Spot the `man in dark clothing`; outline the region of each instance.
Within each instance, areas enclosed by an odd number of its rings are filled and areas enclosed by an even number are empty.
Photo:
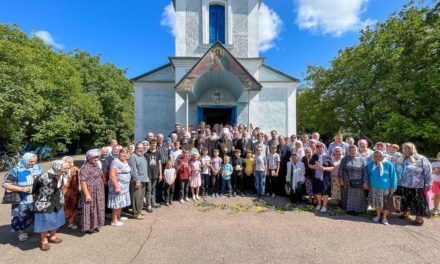
[[[232,141],[228,139],[228,135],[226,133],[222,133],[222,138],[218,141],[217,145],[217,149],[221,150],[220,151],[220,157],[229,156],[233,153],[234,150]]]
[[[246,157],[246,153],[248,150],[252,150],[252,140],[249,138],[248,131],[244,130],[243,133],[242,138],[238,140],[236,149],[240,149],[242,154],[243,159],[244,158]]]
[[[151,188],[146,191],[150,193],[150,198],[147,202],[147,209],[150,213],[152,207],[155,208],[159,208],[161,205],[156,203],[156,185],[162,181],[162,164],[161,160],[162,158],[160,154],[157,150],[157,140],[153,139],[150,143],[150,149],[145,153],[145,157],[148,163],[148,174],[151,182],[150,186]]]

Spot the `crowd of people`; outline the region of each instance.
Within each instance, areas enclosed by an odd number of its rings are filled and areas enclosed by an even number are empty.
[[[97,233],[105,223],[106,216],[110,219],[112,227],[122,227],[129,214],[141,221],[146,215],[163,206],[169,207],[176,203],[184,203],[210,197],[214,199],[223,195],[228,197],[243,196],[264,196],[274,198],[278,195],[288,196],[290,202],[296,205],[306,202],[316,205],[317,213],[327,213],[329,199],[352,215],[358,215],[366,212],[369,206],[377,211],[372,221],[388,225],[388,215],[397,210],[400,218],[405,219],[411,213],[416,216],[412,223],[423,226],[424,218],[439,213],[440,191],[440,152],[433,164],[425,157],[417,153],[416,146],[409,142],[403,144],[401,154],[399,145],[379,142],[370,150],[368,140],[348,138],[344,142],[342,133],[336,134],[332,143],[327,146],[321,141],[319,133],[314,132],[309,140],[308,134],[287,136],[279,135],[274,130],[267,134],[256,128],[247,128],[242,125],[234,126],[215,125],[211,128],[203,122],[199,126],[183,129],[179,124],[175,124],[175,130],[167,135],[148,133],[145,141],[123,147],[114,138],[109,146],[88,151],[83,165],[79,168],[75,166],[72,157],[65,157],[61,160],[54,161],[47,172],[43,172],[35,154],[26,153],[18,164],[6,174],[2,185],[8,192],[17,193],[19,198],[11,204],[11,229],[18,232],[19,241],[28,240],[28,230],[32,224],[35,232],[41,234],[40,250],[49,250],[49,243],[61,243],[62,239],[57,236],[57,229],[66,224],[71,229],[81,228],[82,232]],[[434,195],[434,208],[430,211],[428,194],[431,190]],[[81,210],[80,225],[76,221],[79,206]],[[400,201],[400,208],[396,208],[396,201]]]

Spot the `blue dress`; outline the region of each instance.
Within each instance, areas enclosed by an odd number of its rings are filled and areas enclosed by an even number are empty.
[[[119,194],[115,192],[115,189],[110,179],[108,183],[109,190],[108,203],[108,207],[112,209],[118,209],[130,206],[131,204],[130,194],[130,190],[131,173],[130,175],[131,169],[128,163],[123,163],[117,158],[112,161],[111,165],[111,169],[117,168],[118,172],[116,176],[117,180],[120,190]]]

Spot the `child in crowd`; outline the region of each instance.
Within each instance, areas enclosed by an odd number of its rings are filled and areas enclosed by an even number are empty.
[[[432,191],[434,195],[434,202],[433,215],[438,215],[440,214],[439,210],[440,196],[440,152],[439,152],[436,157],[437,161],[433,162],[432,165],[432,178],[433,182],[432,186]]]
[[[165,205],[167,206],[172,205],[172,202],[174,193],[174,189],[176,177],[176,171],[171,160],[167,160],[166,167],[164,173],[164,182],[165,180],[164,187],[164,191]]]
[[[211,167],[212,171],[212,197],[218,197],[218,194],[220,186],[220,180],[221,182],[220,176],[222,161],[222,160],[219,156],[219,150],[215,148],[213,153],[214,153],[213,157],[211,161],[212,165]]]
[[[305,168],[303,162],[299,160],[298,154],[296,152],[292,152],[290,161],[287,163],[286,186],[286,193],[288,194],[291,203],[299,204],[302,201],[303,185],[305,182]]]
[[[270,196],[272,193],[272,198],[275,198],[275,193],[280,166],[280,156],[277,152],[277,145],[272,145],[270,151],[270,152],[267,157],[267,161],[268,173],[266,180],[266,196]]]
[[[224,195],[226,191],[226,187],[228,188],[228,192],[227,196],[230,197],[232,192],[231,183],[231,176],[233,172],[233,170],[232,165],[228,162],[230,162],[230,160],[229,156],[225,156],[223,165],[221,166],[222,176],[222,192]]]
[[[237,149],[235,152],[235,155],[232,161],[233,169],[232,180],[233,194],[231,194],[235,197],[238,192],[242,197],[243,195],[243,190],[244,192],[243,185],[243,169],[245,165],[245,161],[241,156],[241,150]]]
[[[255,172],[257,194],[260,196],[264,196],[265,192],[265,180],[268,171],[267,170],[267,160],[265,156],[264,154],[263,156],[263,149],[261,145],[259,145],[256,149],[256,154],[254,158],[254,174]]]
[[[211,167],[211,159],[208,154],[208,150],[207,148],[203,148],[202,151],[201,164],[202,162],[202,173],[201,171],[202,184],[201,189],[202,187],[202,195],[205,199],[208,194],[208,191],[210,179]]]
[[[198,153],[194,153],[191,160],[190,165],[191,169],[190,184],[192,195],[192,199],[195,200],[199,200],[199,192],[201,184],[201,167],[200,156]]]
[[[244,185],[245,195],[247,191],[250,195],[252,195],[255,189],[255,185],[254,168],[254,159],[251,150],[247,150],[249,151],[246,151],[245,168]]]
[[[189,176],[191,172],[191,168],[189,164],[190,162],[190,156],[188,151],[187,150],[183,150],[182,152],[182,156],[180,158],[178,162],[178,172],[180,184],[180,203],[184,203],[184,201],[189,201],[188,194],[188,182]]]

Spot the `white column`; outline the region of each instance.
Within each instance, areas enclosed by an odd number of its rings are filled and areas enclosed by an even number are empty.
[[[186,102],[186,129],[188,133],[189,131],[188,132],[189,121],[189,108],[188,95],[188,91],[186,94],[185,104]]]

